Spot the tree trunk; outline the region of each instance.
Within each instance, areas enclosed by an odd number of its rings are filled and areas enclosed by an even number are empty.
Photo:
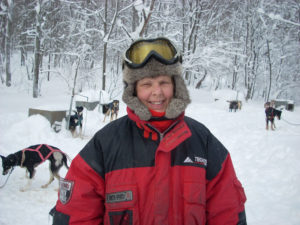
[[[38,98],[39,92],[38,84],[39,82],[39,77],[40,53],[40,39],[38,35],[35,38],[35,46],[34,63],[34,71],[33,88],[33,98]]]
[[[41,33],[39,16],[40,16],[38,11],[37,10],[36,19],[36,31],[35,42],[34,61],[34,68],[33,87],[33,98],[38,98],[39,94],[39,78],[40,60],[40,39]],[[39,0],[37,4],[40,5]],[[40,9],[40,6],[39,7]]]
[[[106,84],[106,65],[107,49],[107,42],[105,42],[104,47],[103,54],[102,69],[102,90],[105,90]]]
[[[266,97],[267,97],[266,101],[269,101],[270,94],[271,90],[272,82],[272,67],[270,53],[269,40],[265,41],[267,42],[267,54],[269,66],[269,83],[268,92]]]
[[[248,70],[249,63],[250,57],[249,53],[250,31],[250,23],[249,6],[249,1],[247,4],[246,12],[246,16],[245,21],[246,19],[246,27],[245,44],[244,53],[246,57],[245,56],[244,71],[244,85],[247,89],[248,85],[248,75],[249,77]]]
[[[5,47],[5,62],[6,80],[6,86],[9,87],[11,86],[11,80],[12,78],[10,65],[11,53],[11,47],[12,23],[10,16],[7,16],[6,26],[6,30]]]
[[[50,81],[50,74],[51,64],[50,66],[51,62],[51,55],[49,52],[48,59],[48,67],[47,80]]]
[[[198,89],[200,89],[201,86],[203,81],[204,81],[207,75],[207,70],[205,70],[205,74],[204,75],[201,79],[197,84],[195,88]]]
[[[27,57],[27,53],[26,40],[26,36],[25,34],[21,34],[20,39],[21,44],[20,42],[21,47],[20,50],[20,54],[21,66],[25,66]]]
[[[4,74],[3,56],[0,52],[0,73],[1,83],[4,84],[5,82],[4,76],[1,75]]]
[[[108,42],[112,33],[112,31],[116,22],[119,10],[119,3],[120,2],[116,1],[116,5],[115,14],[111,23],[112,24],[109,31],[108,30],[107,23],[108,25],[107,19],[108,1],[109,0],[106,0],[105,3],[105,13],[104,32],[105,36],[104,41],[103,60],[102,77],[102,90],[105,90],[106,88],[106,66],[107,52]]]
[[[102,64],[102,90],[105,90],[106,84],[106,61],[107,47],[107,43],[108,39],[107,39],[104,44],[103,54],[102,61],[103,59]],[[105,13],[104,18],[105,22],[104,20],[104,34],[107,35],[107,16],[108,4],[108,0],[105,0],[105,10],[104,14]]]
[[[185,53],[186,49],[184,48],[186,48],[186,44],[185,40],[186,36],[186,26],[184,22],[182,24],[182,53]],[[182,17],[184,16],[185,0],[182,0]],[[183,73],[182,75],[185,80],[187,76],[187,71],[184,71],[184,75]]]
[[[234,60],[233,74],[232,79],[232,87],[231,85],[232,90],[235,90],[236,89],[237,81],[238,68],[237,59],[237,55],[235,55]]]
[[[72,111],[73,100],[75,95],[75,91],[77,78],[78,74],[79,66],[81,61],[79,57],[77,64],[75,72],[74,81],[73,83],[72,94],[70,103],[68,117],[67,115],[66,129],[69,129],[70,122],[70,118]]]
[[[137,11],[135,7],[132,7],[132,31],[133,33],[136,29],[138,21],[137,23],[138,14]],[[132,0],[133,4],[135,1],[136,0]]]
[[[139,34],[139,35],[141,38],[144,34],[150,19],[154,6],[155,0],[153,0],[151,1],[150,10],[146,18],[145,19],[142,29]],[[145,11],[143,10],[144,15],[145,15]]]
[[[21,56],[20,54],[21,58],[21,66],[25,66],[26,58],[26,54],[24,48],[25,47],[21,47],[20,52]]]

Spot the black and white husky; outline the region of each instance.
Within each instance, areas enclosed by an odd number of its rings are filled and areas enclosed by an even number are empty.
[[[35,176],[35,168],[36,167],[47,160],[51,161],[50,162],[50,178],[49,182],[42,186],[42,188],[47,188],[49,184],[53,182],[55,176],[59,181],[60,177],[58,173],[60,169],[64,164],[67,169],[69,168],[67,161],[67,155],[57,148],[46,144],[41,144],[37,145],[31,146],[12,154],[8,155],[7,157],[1,156],[2,160],[3,174],[4,175],[8,174],[10,170],[16,166],[25,167],[26,169],[26,174],[29,179],[27,186],[20,191],[25,191],[29,187],[31,183],[31,179]]]

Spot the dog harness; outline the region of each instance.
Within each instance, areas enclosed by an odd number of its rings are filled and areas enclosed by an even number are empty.
[[[266,120],[267,124],[269,120],[272,124],[273,123],[275,115],[274,114],[274,108],[270,107],[265,110],[266,118]]]
[[[47,160],[54,152],[62,152],[58,149],[55,149],[50,146],[45,144],[40,144],[42,145],[39,145],[35,148],[26,148],[22,150],[22,156],[21,163],[21,167],[23,167],[23,164],[25,160],[25,153],[26,151],[30,151],[37,152],[39,155],[41,159],[41,160],[40,164]],[[40,150],[43,146],[48,147],[46,148],[50,150],[50,152],[44,157],[40,151]]]

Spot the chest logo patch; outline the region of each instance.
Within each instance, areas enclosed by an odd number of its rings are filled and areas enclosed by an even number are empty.
[[[132,191],[124,191],[120,192],[110,193],[106,194],[106,203],[116,203],[129,201],[133,200],[133,195]]]
[[[201,157],[198,157],[196,156],[192,159],[191,157],[187,157],[184,161],[185,164],[191,164],[189,163],[194,164],[198,164],[203,166],[207,166],[207,160]]]

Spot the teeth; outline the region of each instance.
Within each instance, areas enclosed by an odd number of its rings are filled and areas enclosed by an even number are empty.
[[[162,102],[151,102],[151,104],[157,105],[162,104]]]

